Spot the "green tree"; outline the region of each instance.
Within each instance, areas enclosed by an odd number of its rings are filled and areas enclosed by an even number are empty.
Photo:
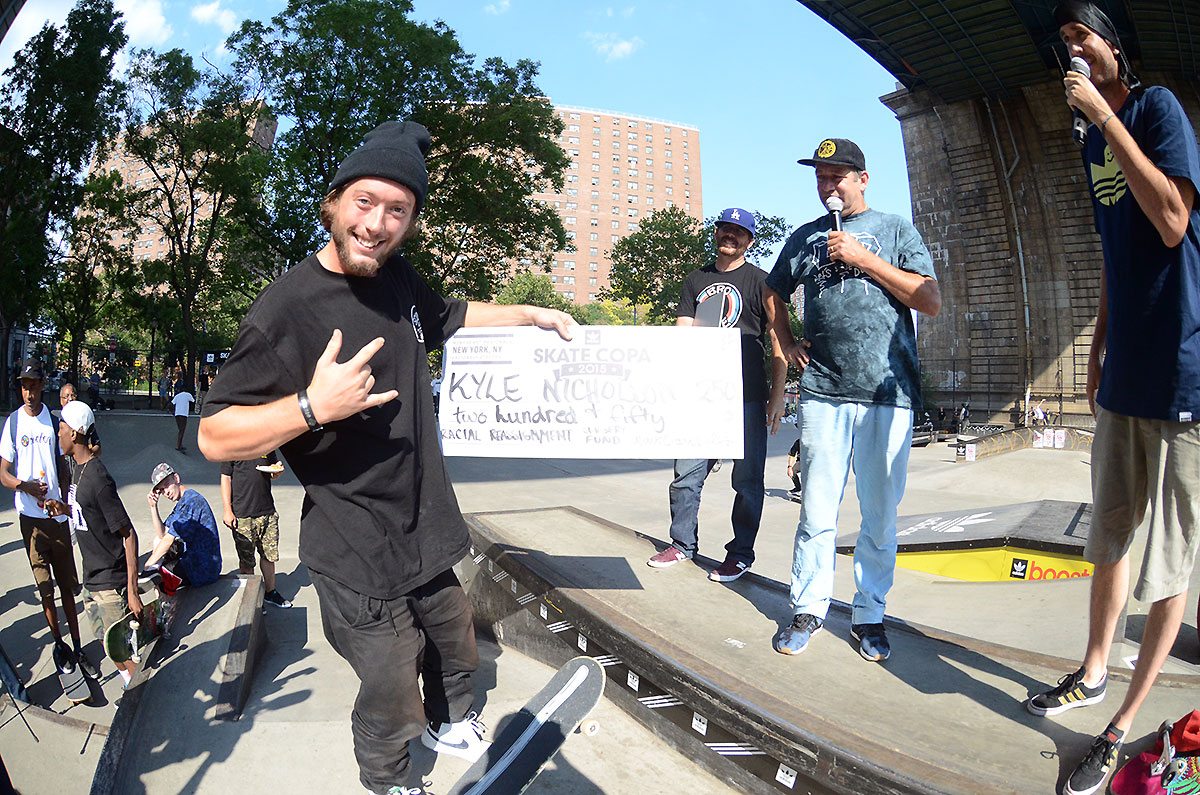
[[[80,353],[89,330],[95,329],[101,320],[114,317],[115,308],[123,296],[138,290],[141,284],[132,267],[132,248],[130,244],[119,245],[113,242],[119,237],[130,239],[136,228],[127,209],[127,198],[119,186],[120,178],[116,173],[90,175],[84,184],[83,201],[69,221],[63,250],[55,255],[55,278],[47,285],[45,315],[68,340],[68,369],[74,373],[80,373]]]
[[[542,274],[535,274],[527,270],[520,270],[499,290],[494,299],[495,303],[509,305],[526,304],[565,311],[569,311],[573,306],[555,291],[549,276]]]
[[[228,42],[240,67],[260,75],[274,110],[289,123],[276,144],[266,198],[275,250],[283,262],[297,262],[325,243],[318,220],[318,206],[343,158],[378,124],[391,119],[410,119],[429,127],[434,143],[427,157],[431,185],[418,234],[404,245],[407,256],[436,290],[472,299],[491,299],[507,274],[507,262],[524,258],[542,264],[568,245],[566,233],[554,210],[532,199],[534,192],[562,189],[569,159],[555,141],[563,126],[535,83],[537,65],[524,59],[512,65],[491,57],[478,66],[443,22],[424,24],[412,20],[413,3],[403,0],[383,3],[372,0],[294,0],[268,24],[247,21]]]
[[[268,159],[263,146],[254,136],[265,117],[265,108],[254,87],[238,72],[227,75],[212,69],[200,72],[180,49],[161,54],[139,50],[131,67],[132,106],[123,141],[135,179],[131,189],[136,216],[146,224],[145,229],[164,238],[168,247],[162,262],[142,262],[146,284],[165,284],[178,304],[186,354],[185,371],[188,383],[195,377],[200,338],[209,315],[209,293],[222,269],[245,268],[245,262],[220,259],[222,242],[261,221],[261,189]]]
[[[124,87],[112,74],[115,58],[128,39],[110,0],[79,0],[61,29],[49,23],[15,55],[13,65],[4,72],[0,97],[0,262],[5,263],[0,269],[0,370],[8,372],[11,329],[36,319],[42,307],[43,287],[53,279],[48,241],[63,236],[63,228],[82,198],[81,173],[95,153],[97,142],[109,139],[116,128]],[[0,378],[0,401],[5,401],[9,387],[9,378]]]
[[[623,299],[635,305],[645,304],[649,307],[644,322],[652,324],[668,324],[673,322],[682,282],[686,274],[709,261],[708,248],[701,223],[676,206],[654,211],[640,222],[636,231],[618,240],[611,252],[610,287],[601,291],[601,298]]]
[[[703,225],[676,205],[654,212],[641,221],[636,231],[618,241],[613,248],[610,287],[601,294],[601,298],[615,298],[649,306],[646,322],[660,324],[673,323],[683,280],[690,271],[716,260],[715,233],[716,217],[710,217]],[[750,264],[770,253],[771,247],[786,237],[790,230],[783,218],[755,213],[756,238],[745,256]]]
[[[625,300],[602,299],[573,307],[569,310],[578,323],[585,325],[638,325],[639,318],[644,320],[648,311],[648,306],[637,307]]]

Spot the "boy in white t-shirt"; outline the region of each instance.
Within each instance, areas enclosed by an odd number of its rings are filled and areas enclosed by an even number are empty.
[[[9,415],[0,434],[0,484],[16,491],[15,501],[23,540],[40,596],[46,621],[54,638],[56,664],[61,670],[78,662],[86,675],[97,677],[97,671],[82,653],[75,596],[79,580],[66,517],[49,517],[45,509],[46,500],[63,501],[61,484],[70,480],[58,444],[57,425],[41,398],[45,381],[41,363],[32,357],[24,362],[19,376],[23,405]],[[73,652],[63,641],[54,600],[55,582],[74,648]]]
[[[184,434],[191,405],[194,401],[193,395],[187,391],[182,389],[178,389],[172,400],[174,407],[174,413],[178,431],[178,436],[176,450],[182,452],[187,452],[183,445]]]

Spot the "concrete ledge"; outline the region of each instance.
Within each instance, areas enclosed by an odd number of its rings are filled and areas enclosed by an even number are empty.
[[[266,644],[266,632],[262,617],[262,609],[265,587],[259,575],[240,575],[233,575],[245,581],[245,586],[241,590],[241,600],[237,613],[236,622],[230,637],[229,650],[220,658],[218,666],[219,687],[214,716],[217,720],[237,721],[240,717],[251,686],[255,666]]]
[[[218,683],[217,698],[213,707],[216,719],[232,721],[239,719],[250,688],[254,667],[265,645],[266,638],[261,615],[264,588],[259,575],[224,575],[217,583],[236,584],[240,597],[234,624],[228,633],[228,648],[218,659],[215,679]],[[147,694],[160,660],[159,652],[168,648],[167,655],[178,639],[178,635],[165,643],[162,637],[156,638],[144,655],[145,662],[138,668],[122,696],[93,777],[90,795],[111,795],[120,791],[122,770],[126,749],[139,730],[142,701]],[[176,608],[176,619],[194,613],[196,605],[212,599],[212,593],[202,588],[181,590]]]

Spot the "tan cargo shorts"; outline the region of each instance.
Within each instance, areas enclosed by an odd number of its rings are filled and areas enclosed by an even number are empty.
[[[1092,453],[1093,516],[1084,555],[1089,562],[1099,565],[1116,562],[1129,552],[1136,529],[1141,525],[1149,504],[1150,518],[1144,558],[1133,596],[1142,602],[1154,602],[1186,592],[1197,552],[1198,528],[1200,521],[1200,422],[1183,423],[1133,417],[1110,412],[1097,405],[1097,424]]]

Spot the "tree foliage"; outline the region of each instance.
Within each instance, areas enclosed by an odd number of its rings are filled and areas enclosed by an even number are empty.
[[[411,20],[413,5],[407,0],[384,3],[368,0],[294,0],[268,24],[247,21],[229,42],[239,67],[259,74],[275,112],[290,125],[277,141],[265,201],[271,215],[269,236],[281,260],[294,263],[320,247],[326,238],[318,222],[318,206],[341,162],[373,127],[390,119],[412,119],[430,128],[434,144],[429,154],[430,188],[419,234],[405,244],[406,255],[436,290],[475,299],[491,299],[507,272],[506,261],[522,258],[544,262],[566,246],[566,234],[555,211],[531,199],[534,192],[562,188],[568,158],[554,140],[563,127],[535,83],[537,64],[522,59],[512,66],[494,57],[477,66],[444,22],[425,24]]]
[[[570,311],[578,323],[585,325],[639,325],[639,319],[644,320],[648,311],[648,307],[632,305],[626,300],[602,299],[585,304],[572,306]]]
[[[132,105],[123,138],[134,210],[147,231],[159,233],[167,244],[167,253],[161,262],[142,262],[145,284],[165,284],[179,305],[189,383],[194,376],[199,349],[198,328],[205,324],[212,290],[223,270],[246,267],[243,261],[223,260],[219,254],[225,242],[248,226],[261,226],[261,190],[267,162],[266,151],[252,136],[265,110],[256,89],[240,74],[196,69],[191,58],[178,49],[162,54],[139,50],[131,67]]]
[[[525,304],[570,312],[573,306],[555,291],[549,276],[542,274],[535,274],[527,270],[517,272],[496,294],[494,303],[508,305]]]
[[[91,174],[83,185],[83,200],[68,223],[63,249],[55,254],[56,278],[47,286],[45,316],[69,340],[68,369],[75,373],[80,372],[80,353],[89,330],[96,329],[101,320],[113,318],[119,302],[140,288],[141,282],[132,269],[132,249],[129,243],[119,244],[115,240],[131,238],[136,227],[127,210],[127,199],[120,187],[118,174]]]
[[[124,87],[113,75],[113,62],[128,38],[110,0],[79,0],[62,29],[48,23],[15,55],[13,65],[4,72],[0,97],[0,263],[0,363],[8,371],[9,335],[14,327],[35,320],[44,306],[44,286],[54,281],[50,241],[59,237],[83,196],[81,173],[95,153],[97,142],[107,140],[116,129]],[[0,400],[7,391],[9,378],[0,379]]]
[[[708,246],[701,223],[676,205],[652,213],[641,221],[636,231],[618,240],[611,251],[612,266],[610,274],[610,287],[603,291],[600,297],[622,299],[631,303],[649,305],[645,321],[652,324],[668,324],[673,322],[682,282],[685,276],[708,260]]]
[[[673,322],[683,280],[689,272],[716,260],[715,235],[716,217],[709,218],[703,225],[676,205],[655,211],[640,223],[637,231],[619,240],[612,249],[612,267],[609,287],[601,297],[622,299],[636,304],[645,303],[649,308],[647,322],[661,324]],[[768,254],[772,246],[784,239],[790,230],[783,218],[756,213],[756,236],[746,256],[751,264]]]

